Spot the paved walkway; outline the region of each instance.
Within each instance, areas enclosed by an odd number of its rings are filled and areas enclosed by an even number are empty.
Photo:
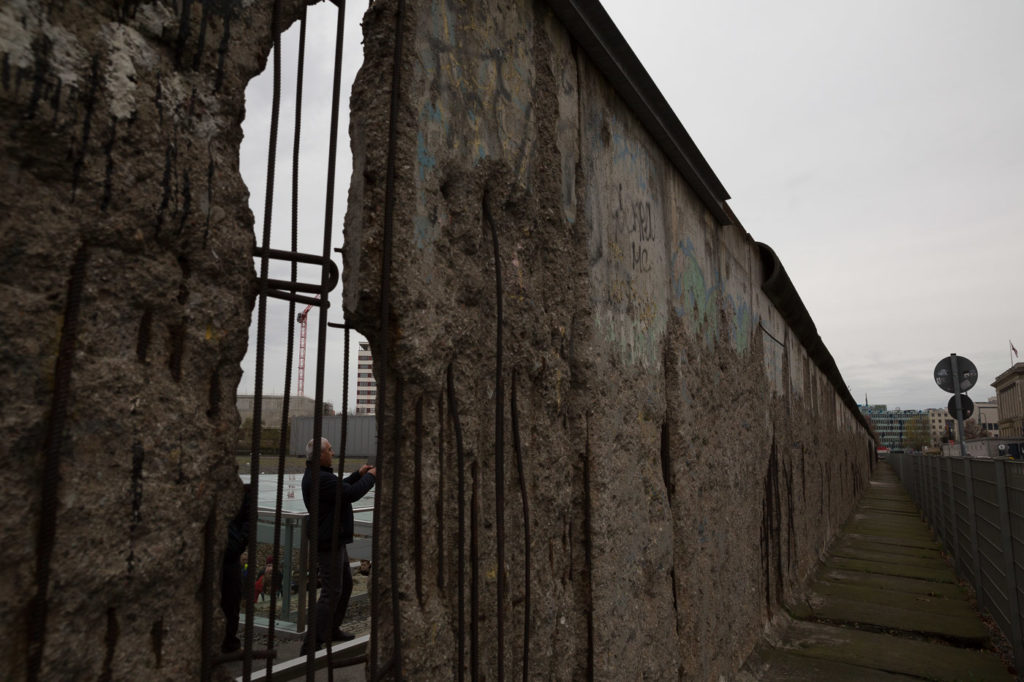
[[[990,634],[947,561],[939,554],[941,549],[888,463],[881,462],[855,515],[835,543],[827,560],[810,585],[806,601],[789,610],[794,619],[777,646],[760,648],[747,662],[745,669],[761,680],[823,681],[962,680],[1014,680],[1014,676],[994,650]]]

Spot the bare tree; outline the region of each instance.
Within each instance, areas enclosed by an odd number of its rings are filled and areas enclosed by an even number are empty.
[[[920,450],[930,444],[930,432],[928,420],[926,415],[920,415],[909,418],[905,423],[902,443],[904,447],[916,450]]]

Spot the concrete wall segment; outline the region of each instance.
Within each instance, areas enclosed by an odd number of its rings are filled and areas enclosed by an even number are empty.
[[[393,386],[385,402],[385,472],[390,460],[399,489],[418,488],[420,497],[384,492],[379,497],[385,514],[398,513],[397,537],[385,529],[380,546],[397,548],[396,564],[381,567],[380,604],[391,604],[390,574],[397,571],[403,669],[494,677],[500,658],[506,673],[608,679],[643,675],[712,679],[734,672],[778,607],[792,597],[855,500],[858,481],[867,480],[866,433],[839,429],[835,416],[815,420],[807,382],[820,388],[824,404],[834,392],[817,365],[808,365],[802,340],[761,284],[769,274],[758,247],[740,227],[721,225],[600,71],[541,2],[407,2],[407,46],[398,64],[402,83],[394,144],[396,176],[389,338],[376,331],[388,117],[381,93],[392,66],[395,3],[376,2],[365,21],[367,55],[353,94],[357,177],[346,223],[346,310],[378,351],[386,343],[391,361],[379,370]],[[374,665],[385,666],[397,648],[383,637]],[[386,605],[379,614],[381,633],[391,633],[392,612]],[[437,446],[439,474],[424,457]],[[433,527],[452,542],[432,544]],[[503,564],[499,565],[499,525],[504,530]]]
[[[364,20],[366,61],[352,94],[354,167],[345,237],[345,312],[387,359],[380,510],[397,525],[378,528],[375,665],[396,653],[391,598],[397,599],[404,672],[426,678],[494,676],[500,661],[506,673],[558,679],[635,677],[713,679],[734,672],[767,621],[794,592],[851,506],[866,472],[866,441],[820,365],[805,363],[801,341],[761,285],[766,269],[748,235],[708,206],[708,183],[699,192],[682,179],[678,162],[544,2],[408,0],[393,146],[389,134],[396,1],[377,0]],[[219,537],[239,495],[228,448],[234,432],[233,403],[252,303],[252,221],[237,168],[244,86],[269,55],[269,4],[240,2],[98,6],[15,1],[0,7],[0,121],[1,143],[0,328],[19,330],[0,346],[0,389],[3,401],[0,484],[21,494],[0,497],[0,523],[11,544],[0,597],[0,633],[11,646],[2,671],[12,680],[26,677],[37,660],[40,677],[195,677],[200,655],[204,531]],[[389,335],[378,333],[388,149],[396,153]],[[31,650],[26,625],[44,565],[47,635]],[[50,523],[55,536],[39,565],[38,529]],[[41,508],[44,486],[57,485],[53,517]],[[290,23],[302,3],[284,1],[282,24]],[[44,447],[50,431],[62,446]],[[180,592],[168,597],[168,574]]]
[[[245,349],[253,291],[252,218],[237,167],[245,84],[263,68],[270,50],[269,3],[54,3],[14,0],[0,5],[0,287],[4,291],[0,319],[5,339],[0,360],[0,400],[4,405],[0,446],[0,526],[9,545],[0,588],[0,634],[6,644],[0,670],[3,679],[194,678],[200,673],[202,602],[213,603],[216,588],[202,586],[204,531],[220,540],[241,494],[229,448],[237,425],[232,405]],[[282,24],[296,18],[301,2],[282,2]]]

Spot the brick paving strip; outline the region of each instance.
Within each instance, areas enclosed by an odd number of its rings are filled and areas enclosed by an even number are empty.
[[[791,622],[774,645],[761,645],[743,666],[748,679],[805,681],[962,680],[1011,680],[1016,679],[996,650],[991,634],[941,551],[940,547],[888,463],[881,462],[854,516],[834,544],[827,559],[814,578],[803,601],[790,607]]]

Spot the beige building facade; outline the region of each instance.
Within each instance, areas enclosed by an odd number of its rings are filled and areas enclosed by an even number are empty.
[[[928,408],[927,415],[931,443],[936,445],[946,442],[955,437],[956,429],[955,421],[947,409],[943,408]]]
[[[972,418],[980,425],[983,430],[987,431],[989,436],[995,438],[1000,437],[999,424],[999,411],[997,399],[994,396],[983,402],[976,402],[974,414]]]
[[[1005,437],[1017,437],[1024,436],[1024,362],[1018,362],[997,377],[992,385],[997,391],[999,433]]]
[[[945,408],[928,408],[927,417],[931,444],[938,445],[951,441],[958,441],[958,428],[955,417]],[[986,401],[975,402],[973,414],[967,421],[974,421],[987,433],[987,437],[999,437],[999,408],[995,396]]]

